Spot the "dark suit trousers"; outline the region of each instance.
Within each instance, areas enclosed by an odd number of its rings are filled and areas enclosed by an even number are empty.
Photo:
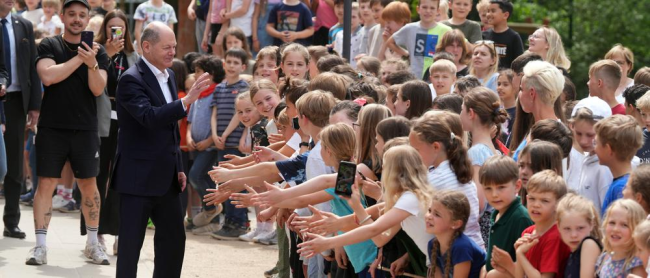
[[[26,113],[23,107],[22,92],[10,92],[11,96],[7,95],[7,100],[4,104],[6,119],[6,130],[4,136],[6,146],[7,168],[7,173],[4,182],[4,186],[6,202],[5,205],[3,219],[5,227],[14,227],[18,226],[20,219],[20,212],[19,201],[23,180],[23,168],[24,160],[23,158],[26,120]]]
[[[165,195],[158,197],[139,196],[127,194],[120,194],[120,225],[118,247],[119,252],[116,277],[136,277],[138,262],[145,235],[148,219],[151,218],[156,228],[154,239],[155,258],[154,263],[155,267],[153,277],[180,277],[183,263],[186,237],[183,222],[183,214],[179,193],[174,183]]]

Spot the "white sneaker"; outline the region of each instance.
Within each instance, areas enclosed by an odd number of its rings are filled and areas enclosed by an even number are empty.
[[[258,228],[255,229],[253,229],[249,232],[243,235],[240,235],[239,238],[240,240],[248,242],[256,242],[255,238],[262,233],[262,229]]]
[[[277,230],[273,230],[273,231],[269,233],[264,237],[260,237],[257,241],[261,244],[268,245],[277,245],[278,237]]]
[[[89,259],[91,259],[93,263],[103,265],[109,265],[110,263],[108,257],[104,251],[103,251],[101,246],[98,242],[94,244],[87,244],[84,251],[84,255]]]
[[[36,246],[29,251],[29,254],[26,260],[26,264],[29,265],[40,265],[47,264],[47,247],[45,246]]]
[[[275,236],[276,236],[276,231],[274,228],[273,230],[267,231],[261,233],[253,239],[255,243],[256,242],[268,241],[271,239]]]
[[[97,238],[98,236],[98,241],[100,245],[100,246],[105,253],[106,253],[107,249],[104,238],[103,239],[103,235],[98,235]]]
[[[57,210],[65,206],[69,201],[64,199],[63,196],[59,195],[55,195],[52,199],[52,206],[53,210]]]

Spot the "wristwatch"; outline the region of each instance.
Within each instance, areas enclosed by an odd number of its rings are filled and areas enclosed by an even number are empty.
[[[97,71],[98,69],[98,63],[96,63],[92,69],[93,71]]]

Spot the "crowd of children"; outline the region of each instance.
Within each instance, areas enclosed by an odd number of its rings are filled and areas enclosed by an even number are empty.
[[[202,47],[213,54],[190,53],[175,66],[189,72],[178,80],[180,91],[191,87],[194,77],[208,72],[213,82],[190,108],[182,131],[184,148],[194,160],[187,172],[191,186],[189,207],[201,205],[201,212],[187,214],[186,230],[222,240],[238,240],[279,245],[278,263],[264,275],[282,277],[518,277],[646,277],[650,250],[650,194],[650,141],[647,136],[650,123],[650,67],[640,68],[631,79],[635,61],[631,50],[618,44],[589,67],[588,98],[576,99],[575,86],[566,74],[571,65],[556,29],[543,26],[529,36],[527,51],[519,34],[507,26],[514,9],[508,0],[481,0],[476,7],[482,22],[468,20],[472,0],[420,0],[417,5],[419,21],[411,23],[411,9],[404,1],[360,0],[352,4],[351,45],[343,45],[343,0],[283,1],[213,0],[209,5]],[[27,0],[23,15],[49,35],[60,34],[59,1],[42,0],[42,11],[37,0]],[[162,0],[149,0],[136,8],[134,42],[151,20],[173,25],[177,20],[173,8]],[[339,57],[344,47],[350,47],[351,61]],[[115,3],[95,7],[100,17]],[[256,224],[249,223],[248,208],[254,209]],[[67,188],[58,193],[71,198]]]

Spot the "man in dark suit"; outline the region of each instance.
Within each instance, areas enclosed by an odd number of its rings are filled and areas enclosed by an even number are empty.
[[[150,217],[157,229],[154,238],[155,254],[155,262],[154,277],[179,277],[181,273],[185,244],[185,230],[183,224],[183,214],[179,193],[183,191],[186,185],[186,177],[182,169],[178,121],[185,116],[187,107],[197,99],[201,91],[209,87],[209,78],[207,74],[200,76],[184,98],[178,99],[173,71],[168,69],[172,64],[175,54],[176,42],[174,32],[167,26],[158,22],[153,22],[146,27],[141,37],[141,46],[143,57],[123,74],[119,81],[116,96],[119,131],[118,138],[118,146],[112,180],[112,185],[120,194],[120,238],[118,245],[117,277],[136,277],[137,265],[146,230],[147,221]]]
[[[31,129],[37,124],[41,102],[41,83],[35,67],[36,51],[32,22],[23,18],[10,13],[14,5],[14,1],[2,0],[0,4],[0,42],[5,65],[9,75],[6,81],[6,91],[4,107],[6,118],[6,129],[4,136],[7,158],[7,174],[4,180],[4,187],[6,200],[3,219],[4,223],[4,230],[3,234],[5,237],[24,238],[26,234],[18,228],[20,217],[19,199],[23,180],[23,164],[24,138],[26,123]]]

